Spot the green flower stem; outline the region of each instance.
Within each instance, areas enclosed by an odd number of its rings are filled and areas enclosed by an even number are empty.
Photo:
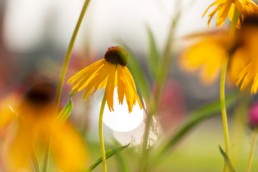
[[[151,168],[155,165],[163,161],[166,156],[170,154],[175,149],[177,144],[188,134],[194,130],[196,126],[197,126],[204,121],[218,115],[217,114],[221,111],[221,104],[219,100],[204,105],[201,107],[193,111],[189,114],[187,115],[188,117],[179,127],[175,132],[175,133],[170,136],[162,142],[161,142],[160,146],[152,157],[150,162]],[[239,96],[238,94],[232,93],[226,98],[227,103],[227,107],[232,107],[236,102]]]
[[[258,127],[255,127],[254,132],[253,130],[253,135],[252,140],[251,147],[248,160],[247,168],[246,172],[250,172],[251,171],[251,167],[253,159],[253,158],[255,147],[256,142],[257,138],[258,131]]]
[[[229,35],[232,41],[235,36],[235,33],[237,25],[239,18],[239,13],[237,9],[235,9],[233,18],[229,29]]]
[[[58,111],[61,98],[62,90],[64,82],[65,77],[68,67],[71,57],[72,50],[78,33],[80,27],[85,14],[89,5],[90,1],[91,0],[85,0],[83,7],[80,14],[79,18],[77,22],[72,36],[67,50],[61,72],[57,89],[57,93],[55,101],[56,114],[58,114]],[[45,155],[43,165],[43,172],[47,172],[48,167],[49,155],[50,150],[50,146],[47,146],[46,154]]]
[[[222,120],[224,136],[225,147],[225,151],[226,155],[229,155],[229,138],[228,127],[227,114],[226,109],[225,92],[225,84],[226,80],[227,68],[228,60],[226,60],[222,67],[221,75],[220,86],[220,96],[221,108]],[[228,171],[227,170],[226,163],[224,163],[224,172]]]
[[[100,147],[102,159],[102,162],[103,172],[107,172],[106,154],[105,151],[104,137],[103,132],[103,119],[104,109],[106,101],[106,92],[103,97],[100,109],[99,120],[99,135]]]
[[[144,133],[142,145],[142,154],[141,158],[139,171],[147,171],[148,167],[149,156],[148,143],[150,131],[150,128],[152,124],[152,119],[153,115],[157,112],[158,104],[159,104],[168,75],[173,60],[172,58],[174,38],[175,29],[180,15],[179,11],[174,19],[172,19],[171,22],[167,39],[161,60],[161,62],[158,67],[159,68],[158,79],[156,82],[157,90],[156,94],[151,97],[150,108],[151,108],[148,112],[145,108],[146,117]]]
[[[69,43],[68,49],[66,53],[64,61],[61,72],[57,89],[57,94],[55,103],[57,111],[58,111],[59,104],[61,99],[62,90],[64,82],[65,77],[68,67],[71,57],[72,50],[78,33],[80,27],[85,14],[88,8],[90,1],[91,0],[85,0],[84,4],[82,9],[78,20],[75,27],[73,34]]]
[[[229,137],[228,127],[227,114],[226,108],[225,93],[225,87],[227,71],[228,62],[230,57],[228,57],[225,61],[222,67],[220,83],[220,94],[221,108],[222,120],[224,136],[225,146],[225,152],[228,157],[230,157],[229,152],[229,144],[230,146]],[[236,28],[239,16],[239,12],[235,9],[233,19],[230,26],[229,31],[229,37],[232,42],[235,35]],[[226,172],[228,168],[226,162],[224,162],[224,170],[222,171]]]
[[[146,117],[147,117],[145,122],[145,126],[143,138],[142,147],[142,153],[140,161],[139,172],[143,172],[147,171],[149,158],[148,156],[149,152],[148,147],[148,143],[150,130],[152,119],[152,114],[148,114],[146,110],[145,113],[146,111]]]

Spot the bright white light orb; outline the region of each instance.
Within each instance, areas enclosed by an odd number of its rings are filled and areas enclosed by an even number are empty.
[[[113,135],[114,137],[121,145],[125,145],[130,144],[133,146],[137,147],[141,145],[143,141],[143,138],[145,129],[145,125],[144,120],[138,127],[131,131],[127,132],[123,132],[113,131]],[[160,127],[158,123],[154,117],[152,119],[152,126],[149,131],[148,146],[151,146],[155,144],[160,134]]]
[[[115,89],[114,94],[114,111],[112,112],[110,112],[108,107],[107,104],[105,106],[103,118],[103,122],[111,129],[115,131],[122,132],[127,132],[132,130],[138,127],[142,122],[144,118],[144,112],[142,108],[141,110],[137,102],[135,106],[133,106],[133,109],[131,113],[129,113],[126,101],[125,98],[123,104],[119,104],[117,92],[117,89]]]

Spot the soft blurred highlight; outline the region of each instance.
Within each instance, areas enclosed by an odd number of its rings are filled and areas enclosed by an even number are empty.
[[[48,165],[47,171],[79,172],[84,171],[101,171],[101,155],[98,136],[98,121],[103,91],[103,83],[92,85],[92,90],[86,88],[87,100],[83,99],[84,94],[75,90],[66,82],[74,75],[99,60],[103,60],[106,50],[113,46],[122,46],[128,54],[128,68],[126,72],[130,72],[135,83],[131,89],[123,89],[129,96],[139,94],[139,96],[127,106],[127,101],[110,91],[109,104],[104,110],[104,134],[108,171],[167,172],[171,171],[182,172],[214,172],[221,171],[223,167],[223,156],[219,151],[218,145],[223,145],[223,134],[220,114],[219,85],[222,63],[229,59],[226,87],[226,103],[231,141],[231,162],[237,171],[245,171],[247,166],[253,128],[257,122],[257,107],[258,73],[257,58],[258,32],[257,21],[252,25],[241,25],[250,13],[258,13],[255,5],[257,1],[234,1],[203,0],[91,0],[74,45],[65,79],[60,103],[60,107],[56,107],[56,92],[67,49],[83,4],[85,0],[0,0],[0,7],[0,171],[6,172],[27,171],[40,172]],[[236,34],[233,38],[228,35],[229,26],[233,18],[232,13],[233,8],[239,9],[240,17],[236,29]],[[79,84],[80,90],[85,89],[85,80],[90,79],[97,70],[93,69],[87,73],[81,73]],[[117,92],[118,81],[129,82],[125,77],[113,77],[112,89]],[[110,75],[111,66],[97,75],[95,82]],[[252,168],[254,172],[258,168],[258,157],[254,154]],[[59,123],[60,112],[66,112],[63,122]],[[117,74],[117,63],[112,66],[113,75]],[[124,105],[119,104],[123,99]],[[115,112],[108,112],[111,108]],[[207,14],[203,15],[207,8]]]

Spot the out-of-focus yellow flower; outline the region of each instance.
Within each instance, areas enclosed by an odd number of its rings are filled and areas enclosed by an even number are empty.
[[[61,125],[57,125],[53,97],[55,89],[52,84],[44,83],[36,85],[26,93],[26,95],[22,98],[15,96],[9,97],[1,103],[0,114],[1,112],[0,121],[0,128],[12,122],[10,130],[3,155],[4,163],[6,170],[14,172],[22,171],[31,172],[33,168],[32,162],[35,160],[35,156],[40,159],[46,150],[46,146],[50,143],[51,151],[53,159],[56,165],[56,169],[53,171],[63,171],[67,172],[76,171],[84,171],[87,163],[88,159],[84,143],[79,136],[68,122]]]
[[[227,32],[220,32],[214,33],[204,34],[200,41],[195,44],[184,51],[179,61],[182,68],[188,71],[191,71],[199,69],[200,71],[201,79],[206,83],[212,83],[216,79],[225,60],[229,59],[229,66],[228,71],[229,77],[231,82],[240,87],[241,90],[250,89],[250,92],[253,94],[257,93],[258,87],[258,51],[257,47],[258,41],[258,16],[247,16],[243,22],[241,29],[237,33],[233,41],[229,36]]]
[[[210,23],[215,14],[217,13],[217,20],[216,25],[219,26],[223,25],[223,24],[227,18],[232,21],[235,9],[240,13],[240,18],[244,18],[243,17],[248,15],[257,14],[258,12],[258,6],[251,0],[217,0],[210,5],[208,7],[205,11],[203,15],[204,16],[208,12],[210,8],[214,7],[213,11],[208,14],[209,18],[208,21],[208,25],[210,25]]]
[[[180,59],[180,64],[182,68],[189,72],[194,71],[198,69],[200,73],[200,77],[205,84],[209,84],[213,82],[218,76],[221,69],[222,64],[225,59],[228,58],[228,54],[230,42],[229,41],[227,35],[224,31],[220,32],[214,32],[210,34],[204,35],[202,35],[201,40],[192,46],[186,49],[183,53],[181,58]]]
[[[241,31],[239,33],[235,48],[234,54],[233,54],[231,60],[230,58],[229,71],[229,75],[232,81],[238,85],[239,85],[241,90],[250,89],[251,93],[253,94],[257,93],[258,89],[258,51],[257,47],[258,43],[258,16],[256,15],[254,16],[250,16],[245,19],[241,27]]]
[[[85,89],[84,98],[87,100],[89,96],[99,89],[105,88],[106,97],[108,106],[110,111],[114,111],[113,104],[113,100],[114,90],[117,86],[118,98],[121,105],[125,95],[129,112],[131,112],[134,104],[135,105],[137,101],[139,105],[142,109],[142,104],[137,92],[134,80],[129,70],[126,65],[127,65],[127,52],[119,46],[109,48],[104,57],[104,58],[88,66],[77,73],[69,79],[68,83],[73,85],[72,90],[75,91],[80,91]]]

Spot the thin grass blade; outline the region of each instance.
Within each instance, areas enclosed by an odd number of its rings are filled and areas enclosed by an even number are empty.
[[[165,142],[163,147],[160,150],[157,155],[157,158],[164,155],[165,154],[171,149],[173,148],[176,143],[177,143],[196,126],[205,120],[214,116],[218,115],[220,111],[221,106],[220,101],[217,101],[210,103],[203,106],[190,114],[189,113],[189,117],[185,122],[185,123],[181,125],[181,126],[174,135],[173,135]],[[237,98],[238,94],[234,93],[233,93],[229,95],[226,100],[227,104],[227,107],[229,107],[233,105],[237,100]]]
[[[123,150],[127,148],[128,148],[129,144],[127,144],[127,145],[115,148],[111,150],[106,152],[106,159],[107,159],[117,154]],[[102,158],[101,157],[99,158],[94,162],[96,163],[94,163],[88,168],[87,172],[89,172],[93,170],[102,162]]]
[[[73,108],[72,96],[74,95],[74,92],[71,92],[69,97],[69,101],[59,113],[57,117],[57,123],[60,124],[61,124],[69,118],[72,112]]]
[[[147,27],[148,38],[149,50],[149,68],[153,75],[155,80],[157,81],[158,77],[160,61],[160,57],[157,47],[155,38],[151,29],[148,25]]]
[[[220,152],[222,155],[226,164],[226,165],[228,168],[230,172],[236,172],[228,156],[219,144],[219,148]]]
[[[159,72],[159,81],[161,86],[164,84],[165,80],[166,79],[173,61],[173,49],[175,37],[176,28],[181,14],[180,11],[176,14],[176,16],[171,21],[168,34],[167,39],[164,50],[163,51],[160,65],[158,66],[160,67]]]

